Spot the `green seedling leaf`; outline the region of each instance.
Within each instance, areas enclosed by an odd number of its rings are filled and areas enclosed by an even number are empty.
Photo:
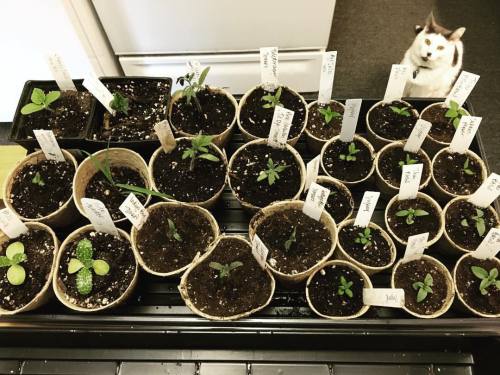
[[[260,171],[259,176],[258,174],[257,181],[259,182],[264,180],[267,179],[268,183],[270,186],[274,184],[276,180],[278,180],[280,177],[279,173],[283,172],[286,169],[291,166],[282,164],[276,163],[270,158],[268,158],[267,165],[267,169],[263,171]]]
[[[343,115],[333,110],[328,106],[324,107],[326,108],[318,108],[318,112],[323,115],[326,124],[328,124],[335,118],[341,118],[342,116]]]
[[[359,236],[355,238],[355,243],[358,243],[363,245],[366,247],[367,247],[371,246],[372,242],[371,241],[372,237],[371,230],[369,227],[366,227],[363,232],[356,234]]]
[[[177,78],[177,83],[183,86],[187,85],[184,89],[180,90],[182,97],[186,97],[186,103],[191,105],[191,101],[193,101],[198,112],[202,112],[202,108],[198,98],[197,94],[205,88],[204,82],[208,74],[210,67],[206,67],[201,73],[198,81],[194,81],[194,73],[188,73],[185,75]]]
[[[88,295],[92,291],[93,283],[93,279],[92,272],[87,268],[83,268],[78,271],[76,278],[76,285],[78,292],[82,295]]]
[[[406,222],[408,225],[412,225],[415,221],[415,217],[417,217],[426,216],[430,214],[426,211],[421,209],[414,209],[410,208],[406,210],[400,210],[394,214],[398,217],[406,217]]]
[[[97,275],[102,276],[106,275],[109,273],[110,267],[108,263],[106,261],[98,259],[93,261],[92,267],[94,271]]]
[[[356,161],[356,156],[353,155],[358,154],[356,153],[360,152],[360,149],[357,149],[355,143],[353,142],[351,142],[348,147],[348,155],[342,154],[339,155],[339,159],[345,161]]]
[[[124,113],[126,115],[128,114],[129,106],[129,99],[121,94],[120,92],[117,92],[113,93],[113,98],[110,102],[109,104],[112,109],[118,112]]]
[[[219,272],[218,276],[220,280],[223,280],[230,277],[231,272],[239,267],[243,266],[243,263],[239,261],[236,261],[229,264],[224,264],[224,265],[217,262],[211,262],[209,263],[209,267],[215,270],[219,271]]]
[[[6,252],[6,257],[11,260],[13,259],[16,254],[24,254],[25,250],[23,243],[19,241],[17,241],[12,243],[7,247]]]
[[[470,175],[474,175],[475,173],[471,170],[469,166],[470,160],[471,159],[467,158],[466,159],[463,166],[462,170],[463,170],[465,174]]]
[[[152,196],[156,196],[161,198],[174,199],[174,197],[170,195],[142,187],[137,186],[133,185],[123,184],[117,183],[116,187],[126,190],[128,192],[136,193],[143,196],[151,195]]]
[[[477,266],[471,266],[471,271],[477,278],[481,280],[479,288],[481,295],[485,295],[489,294],[488,289],[493,284],[498,290],[500,284],[498,278],[498,268],[492,268],[489,272],[485,269],[481,267]]]
[[[408,117],[411,115],[409,111],[408,112],[409,107],[404,107],[400,108],[395,106],[389,106],[390,109],[395,113],[402,116]]]
[[[180,242],[182,242],[182,237],[178,232],[176,227],[174,221],[169,218],[167,218],[168,228],[167,236],[171,239],[172,238],[177,241]]]
[[[459,125],[462,115],[466,115],[466,111],[462,108],[459,107],[458,103],[454,101],[450,101],[450,105],[448,109],[445,113],[445,117],[449,119],[449,123],[453,124],[454,128],[457,129]]]
[[[411,158],[409,154],[406,154],[406,160],[404,161],[399,161],[398,165],[401,167],[403,167],[405,165],[412,165],[417,163],[417,160]]]
[[[412,285],[413,289],[417,291],[417,295],[416,299],[418,303],[419,303],[426,299],[427,295],[432,292],[433,280],[433,278],[431,274],[427,273],[425,277],[423,282],[421,281],[414,282]]]
[[[340,285],[339,285],[337,290],[337,294],[342,296],[343,294],[347,295],[347,297],[351,298],[353,297],[353,293],[351,289],[350,289],[354,282],[346,280],[347,279],[343,276],[340,276]]]
[[[280,85],[276,91],[274,95],[270,94],[265,94],[267,95],[262,96],[261,100],[268,102],[262,105],[263,108],[273,108],[277,106],[281,106],[280,99],[282,92],[282,88]]]
[[[57,100],[61,95],[60,91],[50,91],[46,96],[42,89],[34,88],[31,97],[31,103],[28,103],[21,108],[21,114],[26,115],[45,109],[50,111],[54,111],[50,108],[50,104]]]
[[[24,283],[26,277],[26,273],[24,268],[20,265],[17,264],[11,265],[7,271],[7,278],[10,284],[15,286],[20,285]]]
[[[85,238],[78,242],[76,250],[76,255],[78,259],[82,262],[92,259],[93,254],[93,250],[91,241]]]
[[[286,251],[288,252],[291,248],[294,243],[296,243],[297,239],[296,238],[296,232],[297,228],[298,227],[294,226],[292,231],[288,239],[285,241],[284,246]]]
[[[77,272],[84,267],[84,264],[79,260],[75,258],[72,258],[68,264],[68,272],[69,274],[73,274]]]
[[[209,147],[212,143],[214,136],[204,135],[200,132],[198,135],[191,140],[191,147],[183,151],[182,159],[191,158],[190,167],[190,171],[193,171],[195,166],[195,159],[203,159],[208,160],[212,162],[218,162],[220,159],[216,156],[210,153]]]
[[[39,172],[36,172],[35,176],[32,179],[32,183],[41,187],[45,186],[45,183],[41,176]]]
[[[45,96],[46,98],[44,91],[38,88],[34,88],[31,95],[31,101],[36,104],[41,105],[43,105],[45,102]]]

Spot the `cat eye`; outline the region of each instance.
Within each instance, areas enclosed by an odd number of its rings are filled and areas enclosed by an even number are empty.
[[[441,45],[436,48],[439,50],[443,50],[444,48],[445,47]]]
[[[431,43],[432,42],[428,39],[425,39],[425,41],[426,45],[430,45]]]

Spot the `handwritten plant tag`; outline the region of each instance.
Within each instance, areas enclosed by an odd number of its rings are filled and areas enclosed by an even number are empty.
[[[319,155],[313,159],[309,162],[307,163],[306,167],[306,171],[305,186],[304,190],[307,191],[312,183],[316,181],[318,176],[320,163],[320,155]]]
[[[404,146],[404,151],[414,153],[418,153],[426,137],[432,126],[430,122],[422,119],[418,119],[409,137]]]
[[[113,99],[113,95],[99,79],[95,75],[91,75],[85,78],[83,82],[83,86],[107,109],[107,111],[113,115],[115,114],[115,111],[111,108],[110,104]]]
[[[154,125],[154,129],[159,140],[162,146],[162,149],[167,153],[175,149],[176,145],[176,141],[174,135],[170,126],[167,119],[159,122]]]
[[[28,227],[21,221],[17,215],[7,208],[5,208],[0,210],[0,230],[8,237],[12,239],[18,237],[23,234],[28,232]]]
[[[315,220],[319,220],[326,204],[330,194],[330,190],[314,182],[310,186],[307,196],[302,209],[303,213],[307,215]]]
[[[269,251],[269,250],[256,233],[253,238],[252,245],[252,253],[255,258],[263,270],[266,268],[266,262]]]
[[[475,251],[471,252],[472,256],[479,259],[490,259],[495,257],[500,251],[500,229],[496,228],[491,228],[481,243]]]
[[[199,80],[202,70],[200,62],[196,60],[191,60],[187,62],[187,64],[188,70],[193,73],[194,73],[194,79],[195,81],[199,81]]]
[[[390,102],[396,100],[401,100],[407,80],[410,78],[411,69],[409,65],[393,64],[391,70],[390,75],[386,89],[384,97],[384,102]]]
[[[449,147],[451,151],[455,153],[459,153],[463,154],[468,150],[472,142],[480,124],[483,117],[467,116],[461,116],[460,122],[452,140]]]
[[[46,56],[47,63],[52,75],[58,86],[61,91],[77,91],[76,87],[72,81],[71,76],[62,59],[61,56],[56,53],[51,53]]]
[[[278,86],[278,47],[261,47],[260,50],[260,59],[261,79],[261,83],[264,89],[268,91],[274,91]]]
[[[469,202],[481,208],[485,208],[492,204],[496,200],[500,194],[500,174],[492,173],[483,183],[468,199]]]
[[[342,119],[341,130],[339,138],[342,142],[350,142],[353,140],[356,129],[362,102],[362,99],[347,99],[345,105],[344,113]]]
[[[329,51],[327,52],[323,52],[319,90],[318,104],[323,105],[328,105],[330,102],[332,93],[334,78],[337,55],[337,51]]]
[[[294,111],[285,108],[280,106],[276,106],[274,112],[269,134],[268,141],[268,145],[275,148],[284,148],[287,142],[289,133],[290,131],[294,114]]]
[[[391,307],[400,308],[404,306],[405,302],[405,298],[404,289],[398,288],[363,288],[363,301],[364,305],[374,306]]]
[[[451,90],[445,101],[445,103],[449,108],[451,100],[457,103],[459,107],[463,106],[468,97],[475,86],[480,77],[480,76],[466,71],[462,71],[460,75]]]
[[[371,218],[376,207],[377,202],[380,196],[380,192],[366,191],[363,196],[361,203],[354,222],[354,226],[363,227],[367,227],[371,220]]]
[[[402,259],[402,263],[406,263],[410,261],[417,260],[421,258],[425,250],[428,240],[429,234],[430,233],[426,232],[408,237],[407,245],[405,251],[404,255]]]
[[[64,156],[59,146],[54,134],[52,130],[32,130],[47,160],[53,160],[59,162],[64,162],[65,160]]]
[[[109,212],[105,206],[104,203],[99,200],[87,198],[82,198],[81,203],[86,214],[91,223],[96,231],[101,232],[107,233],[112,235],[118,237],[118,232]]]
[[[404,165],[402,169],[402,175],[398,198],[400,200],[413,199],[417,197],[421,179],[423,168],[423,164],[413,164],[411,165]]]
[[[133,193],[130,193],[120,206],[119,209],[125,216],[134,226],[139,231],[149,216],[149,214],[145,207],[142,204]]]

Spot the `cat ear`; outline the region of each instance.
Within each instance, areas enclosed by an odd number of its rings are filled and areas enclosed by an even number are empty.
[[[466,29],[465,27],[460,27],[454,31],[448,36],[448,40],[454,41],[458,41],[463,35],[465,33]]]
[[[432,10],[431,12],[427,18],[426,20],[426,24],[425,26],[428,32],[430,33],[434,33],[436,28],[436,24],[434,16]]]
[[[415,25],[414,29],[415,33],[415,34],[419,34],[423,29],[424,28],[420,25]]]

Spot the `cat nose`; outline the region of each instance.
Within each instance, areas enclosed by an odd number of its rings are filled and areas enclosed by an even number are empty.
[[[431,52],[427,52],[427,57],[431,57],[432,53]]]

